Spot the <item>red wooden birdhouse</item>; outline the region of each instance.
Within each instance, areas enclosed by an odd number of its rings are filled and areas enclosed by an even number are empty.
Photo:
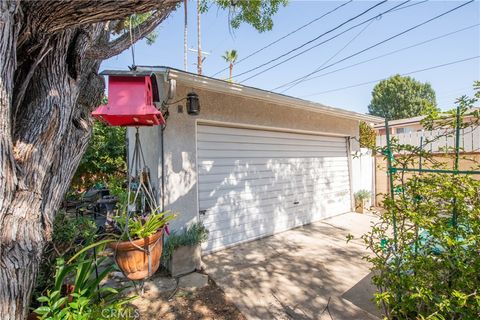
[[[107,104],[99,106],[91,115],[108,125],[115,126],[152,126],[165,124],[165,120],[162,114],[156,107],[153,100],[153,90],[151,76],[110,75],[108,82],[109,87]]]

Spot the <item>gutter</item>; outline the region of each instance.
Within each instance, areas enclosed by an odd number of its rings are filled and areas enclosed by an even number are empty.
[[[206,90],[221,93],[259,100],[284,106],[291,108],[299,109],[346,118],[373,124],[384,122],[383,118],[378,117],[345,110],[286,95],[280,94],[265,90],[233,83],[205,76],[201,76],[191,73],[168,67],[160,66],[137,66],[136,71],[117,71],[107,70],[100,73],[103,75],[128,75],[132,76],[139,75],[149,75],[154,74],[159,77],[163,76],[164,80],[175,80],[187,86]]]

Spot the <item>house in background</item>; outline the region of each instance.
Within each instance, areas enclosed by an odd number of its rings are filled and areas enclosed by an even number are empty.
[[[421,146],[423,150],[434,153],[434,159],[438,162],[444,163],[451,168],[453,167],[453,159],[452,155],[455,145],[455,139],[453,134],[450,136],[445,136],[445,130],[454,133],[452,128],[445,129],[425,130],[421,123],[425,116],[418,116],[416,117],[389,121],[390,139],[396,139],[398,143],[417,147]],[[472,165],[471,159],[480,162],[480,127],[473,125],[460,130],[460,148],[461,157],[459,163],[459,170],[472,170]],[[375,157],[375,185],[374,189],[376,193],[375,200],[375,205],[380,205],[384,194],[386,194],[389,188],[385,159],[383,155],[377,154]],[[387,146],[385,124],[379,123],[373,126],[377,133],[377,138],[376,143],[377,147],[383,147]],[[466,116],[464,121],[474,120],[475,118]],[[429,165],[422,162],[424,166]]]
[[[431,131],[423,129],[421,122],[426,116],[419,116],[415,117],[389,121],[390,137],[397,139],[400,144],[407,144],[419,147],[422,140],[424,149],[432,152],[441,153],[455,146],[455,142],[453,137],[446,137],[436,140],[431,143],[426,143],[427,141],[444,134],[445,129],[438,129]],[[472,126],[461,130],[461,137],[460,146],[463,152],[480,152],[480,127]],[[373,126],[377,134],[377,146],[383,147],[386,146],[386,136],[385,123],[379,123]],[[470,116],[465,116],[464,122],[475,119]],[[477,108],[471,111],[478,110]]]
[[[423,120],[426,116],[418,116],[415,117],[389,121],[390,134],[401,134],[421,131],[423,128],[419,121]],[[378,135],[385,135],[386,132],[384,123],[381,123],[374,125],[374,129],[375,129]]]
[[[159,127],[141,127],[139,132],[145,158],[157,196],[166,209],[179,214],[178,218],[171,222],[171,229],[177,230],[197,221],[202,221],[210,232],[203,252],[210,252],[270,235],[332,216],[352,211],[354,207],[353,198],[355,174],[352,169],[353,154],[359,150],[359,125],[362,120],[369,123],[382,122],[381,118],[357,113],[304,100],[165,67],[140,67],[135,71],[105,71],[106,75],[149,75],[155,77],[154,85],[159,93],[158,103],[169,110],[164,131]],[[200,107],[192,113],[186,101],[187,94],[194,94],[198,99]],[[129,151],[131,156],[136,129],[130,127],[128,131]]]

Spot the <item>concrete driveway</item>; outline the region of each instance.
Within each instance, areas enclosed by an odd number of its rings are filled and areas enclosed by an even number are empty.
[[[348,213],[302,227],[211,254],[203,257],[207,267],[206,271],[224,291],[229,299],[235,303],[247,319],[359,319],[378,319],[379,313],[371,299],[374,289],[371,284],[368,264],[360,258],[367,253],[359,236],[367,231],[375,217],[371,215]],[[346,244],[346,236],[350,232],[356,239]]]

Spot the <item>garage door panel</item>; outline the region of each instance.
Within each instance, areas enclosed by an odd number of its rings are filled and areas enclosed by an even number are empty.
[[[229,144],[227,143],[244,144],[278,145],[301,146],[318,146],[335,145],[340,146],[342,145],[342,141],[335,138],[320,141],[317,139],[290,139],[270,137],[251,136],[239,135],[233,135],[223,134],[220,136],[217,134],[208,134],[198,133],[198,139],[202,144],[211,143],[216,143],[214,144],[222,143]]]
[[[224,179],[223,181],[211,182],[206,182],[199,186],[199,193],[207,192],[209,193],[224,190],[228,191],[233,189],[237,189],[240,187],[254,189],[257,187],[270,187],[282,185],[297,187],[299,184],[306,185],[334,185],[340,183],[343,187],[349,180],[349,176],[344,174],[334,177],[335,176],[325,177],[317,177],[313,174],[310,173],[302,175],[297,175],[289,177],[268,177],[256,179],[252,178],[246,179],[232,180]]]
[[[215,205],[219,205],[223,203],[227,200],[246,201],[251,201],[257,199],[263,199],[262,196],[268,196],[269,194],[282,195],[300,195],[303,193],[307,193],[311,197],[313,192],[326,193],[333,191],[345,191],[345,184],[341,184],[338,182],[333,183],[319,184],[279,184],[274,186],[268,185],[263,185],[245,188],[246,190],[240,192],[241,185],[236,189],[221,189],[203,192],[199,192],[199,198],[201,202],[211,200],[216,201]],[[209,209],[202,204],[199,209],[201,210]]]
[[[290,144],[273,143],[267,144],[260,144],[255,142],[241,143],[235,142],[237,143],[226,142],[222,143],[218,142],[199,142],[197,146],[203,150],[232,150],[239,151],[240,155],[242,150],[257,150],[280,151],[289,151],[293,150],[298,151],[324,151],[337,150],[343,154],[345,146],[339,143],[335,143],[327,142],[321,145],[304,145],[292,143]]]
[[[229,158],[233,158],[238,159],[239,157],[246,158],[262,158],[269,157],[274,159],[278,157],[293,157],[297,158],[308,157],[320,157],[335,156],[340,157],[345,156],[345,151],[339,151],[335,150],[329,151],[295,151],[296,150],[288,151],[276,152],[276,153],[269,151],[259,150],[243,151],[241,152],[233,150],[204,150],[198,149],[198,156],[200,159],[209,158],[222,158],[220,159]]]
[[[318,135],[310,134],[297,133],[293,133],[281,131],[271,131],[250,129],[229,127],[227,126],[223,127],[221,126],[199,125],[198,128],[202,128],[198,131],[199,141],[201,141],[202,134],[212,134],[217,135],[217,139],[221,140],[225,136],[243,136],[252,138],[256,139],[264,137],[269,138],[277,138],[293,140],[302,140],[325,141],[334,141],[332,142],[342,141],[345,137],[326,136],[322,136],[321,140],[318,139]]]
[[[289,177],[293,179],[297,179],[304,176],[304,173],[286,174],[283,172],[272,172],[272,170],[256,171],[252,171],[248,171],[240,172],[230,172],[215,174],[208,174],[203,177],[203,185],[208,184],[234,184],[239,183],[243,181],[255,180],[260,179],[283,179]],[[325,178],[322,174],[326,174],[324,169],[314,169],[308,174],[313,174],[320,179]],[[335,177],[338,179],[344,177],[348,178],[348,171]],[[318,181],[317,179],[314,180]]]
[[[224,238],[229,238],[229,235],[238,233],[247,232],[247,238],[255,236],[255,233],[248,235],[248,232],[259,230],[264,231],[269,230],[269,225],[272,225],[274,230],[281,228],[281,231],[300,226],[329,216],[322,214],[326,209],[341,210],[342,203],[332,199],[332,202],[328,204],[328,209],[325,204],[319,206],[317,211],[310,211],[306,206],[295,209],[295,215],[285,215],[286,211],[292,209],[284,208],[280,208],[273,212],[268,212],[263,216],[250,220],[245,219],[241,220],[235,219],[225,220],[218,222],[206,224],[207,229],[211,230],[209,235],[211,239]],[[227,233],[223,232],[226,228],[230,231]],[[272,233],[267,233],[266,235],[274,234]],[[287,227],[287,229],[283,229],[283,227]]]
[[[265,203],[276,201],[281,201],[290,202],[301,201],[306,198],[311,198],[310,193],[317,192],[321,195],[314,197],[320,197],[319,199],[315,198],[318,203],[330,197],[337,197],[342,196],[346,189],[338,187],[340,188],[336,188],[326,189],[326,191],[316,188],[308,188],[302,193],[297,192],[285,193],[280,194],[280,192],[268,192],[258,193],[256,197],[252,197],[248,198],[240,192],[235,195],[230,195],[223,197],[210,197],[201,200],[202,204],[201,210],[205,210],[205,216],[213,212],[218,213],[225,211],[229,212],[228,216],[236,214],[235,210],[251,206],[261,205]]]
[[[209,231],[222,230],[230,226],[234,225],[250,223],[255,224],[255,221],[267,219],[270,220],[283,217],[283,212],[288,210],[290,214],[289,215],[295,216],[302,215],[305,213],[310,214],[318,219],[322,217],[323,208],[322,204],[316,203],[311,199],[304,201],[300,201],[299,204],[286,204],[280,207],[278,203],[272,203],[235,209],[234,214],[229,215],[213,214],[209,214],[204,217],[203,222]],[[342,200],[348,200],[348,198],[334,197],[323,202],[323,205],[334,206],[342,206]]]
[[[266,228],[270,224],[283,225],[287,225],[291,228],[302,225],[311,221],[309,215],[302,211],[301,214],[293,216],[286,215],[285,212],[279,211],[278,212],[263,218],[252,221],[246,221],[243,223],[237,223],[234,221],[229,221],[230,223],[224,226],[222,226],[223,228],[210,231],[209,235],[212,239],[221,238],[225,236],[224,229],[228,227],[229,233],[235,234],[236,233],[253,231]]]
[[[230,164],[220,164],[219,161],[205,160],[198,160],[203,162],[198,166],[199,174],[207,178],[217,175],[223,175],[221,176],[239,174],[243,175],[248,174],[259,174],[267,172],[270,173],[274,167],[275,171],[290,170],[297,167],[306,166],[312,167],[313,165],[311,161],[304,161],[306,162],[297,161],[293,163],[277,162],[270,164],[263,163],[259,164],[244,162],[237,160],[237,164],[234,164],[235,161],[230,161]],[[339,171],[345,168],[348,164],[347,159],[341,158],[339,156],[338,161],[335,161],[319,163],[315,167],[318,172],[327,172],[331,170]]]
[[[203,213],[202,220],[211,233],[205,250],[216,250],[229,245],[282,231],[333,215],[350,211],[350,188],[347,151],[345,138],[295,133],[199,125],[197,129],[197,153],[199,182],[198,186],[199,206]]]
[[[307,215],[290,218],[278,219],[274,222],[270,221],[251,227],[245,227],[233,230],[233,231],[226,234],[224,233],[220,236],[217,234],[213,235],[203,250],[208,251],[216,250],[216,249],[259,238],[267,236],[297,227],[307,224],[311,222],[311,217]]]
[[[252,222],[259,219],[276,217],[275,212],[286,210],[290,210],[292,215],[298,215],[299,212],[303,212],[305,208],[310,208],[314,202],[310,199],[303,201],[299,201],[299,204],[289,203],[278,203],[278,201],[274,203],[264,203],[256,205],[250,205],[235,207],[232,211],[232,213],[227,216],[222,214],[224,212],[213,211],[205,216],[203,221],[206,226],[212,226],[227,225],[233,222]],[[212,230],[216,230],[219,228],[215,228]]]
[[[225,166],[232,167],[231,170],[235,170],[242,167],[261,166],[265,166],[268,168],[272,168],[272,166],[292,165],[296,166],[300,166],[307,163],[315,163],[319,166],[325,167],[330,166],[337,165],[342,163],[347,164],[347,159],[345,155],[341,157],[324,157],[321,159],[309,157],[299,158],[291,157],[293,158],[285,158],[281,157],[273,158],[269,157],[263,158],[255,158],[245,159],[241,157],[236,158],[211,158],[207,159],[198,157],[199,164],[199,168],[207,173],[216,168]]]

